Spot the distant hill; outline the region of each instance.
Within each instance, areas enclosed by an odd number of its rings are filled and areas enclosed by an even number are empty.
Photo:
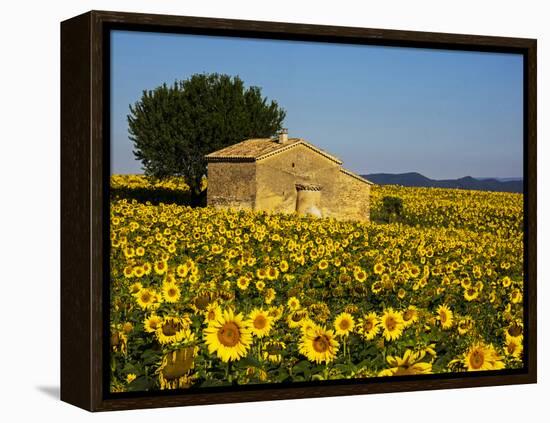
[[[411,173],[393,174],[381,173],[362,175],[363,177],[376,184],[383,185],[400,185],[410,187],[425,187],[454,188],[472,190],[523,193],[523,180],[516,178],[475,178],[468,176],[459,179],[437,180],[431,179],[416,172],[409,172]]]

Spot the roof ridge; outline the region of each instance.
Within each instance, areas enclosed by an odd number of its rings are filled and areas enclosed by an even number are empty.
[[[302,138],[289,138],[287,143],[282,144],[278,143],[276,139],[266,138],[250,138],[213,152],[205,156],[207,161],[258,161],[286,151],[298,145],[304,145],[317,153],[341,165],[342,161],[336,157],[330,154]],[[243,147],[250,143],[249,150],[244,152],[239,151],[239,147]]]
[[[341,167],[340,170],[341,172],[346,174],[356,179],[371,185],[374,185],[374,183],[359,175],[345,168]]]

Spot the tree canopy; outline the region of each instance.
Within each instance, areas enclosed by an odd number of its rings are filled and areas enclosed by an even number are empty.
[[[220,74],[196,74],[185,80],[176,80],[172,86],[164,84],[153,90],[144,90],[141,99],[131,106],[128,118],[130,139],[135,143],[133,152],[136,158],[141,161],[147,176],[160,179],[176,176],[182,176],[189,185],[194,196],[200,196],[202,179],[206,172],[206,163],[204,156],[212,152],[248,138],[262,137],[272,137],[281,129],[286,113],[276,102],[263,97],[259,87],[253,86],[247,88],[239,77]]]

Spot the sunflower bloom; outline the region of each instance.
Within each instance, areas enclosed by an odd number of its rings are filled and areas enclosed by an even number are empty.
[[[428,374],[432,373],[432,364],[422,361],[426,354],[424,351],[417,352],[407,349],[402,358],[395,356],[387,356],[387,362],[391,367],[380,372],[378,376],[396,376],[407,375]]]
[[[361,317],[358,321],[357,332],[366,340],[372,340],[378,333],[380,329],[380,321],[376,313],[372,312]]]
[[[499,370],[504,368],[504,364],[502,358],[491,344],[487,345],[482,343],[473,344],[464,355],[463,361],[468,371],[495,370]]]
[[[179,287],[173,282],[165,282],[163,285],[162,290],[162,294],[165,301],[169,303],[175,303],[179,300],[181,295]]]
[[[440,305],[437,309],[437,318],[439,321],[443,329],[448,329],[452,327],[453,323],[453,314],[451,310],[445,305]]]
[[[248,325],[249,325],[251,333],[259,338],[263,338],[265,336],[270,332],[272,325],[272,319],[267,312],[261,309],[256,308],[250,313]]]
[[[244,320],[242,313],[234,314],[233,310],[229,309],[223,312],[222,316],[215,321],[209,322],[208,326],[204,331],[204,338],[210,354],[215,354],[224,362],[235,361],[247,355],[249,349],[252,342],[252,334],[248,326]]]
[[[395,311],[391,308],[386,309],[381,318],[381,325],[383,329],[383,334],[386,341],[396,340],[401,336],[405,325],[404,324],[403,319],[401,313]]]
[[[349,335],[349,334],[353,329],[355,325],[355,322],[351,314],[345,312],[340,314],[336,318],[334,322],[335,330],[336,335],[345,336]]]
[[[307,357],[308,360],[318,364],[323,363],[327,364],[334,360],[338,351],[339,343],[336,341],[334,332],[321,327],[316,327],[306,333],[304,333],[300,342],[299,347],[300,353]]]

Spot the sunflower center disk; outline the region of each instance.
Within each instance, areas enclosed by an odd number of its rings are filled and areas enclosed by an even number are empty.
[[[484,356],[482,352],[480,351],[476,351],[471,355],[470,362],[470,363],[472,367],[477,369],[481,368],[484,362]]]
[[[509,331],[508,331],[510,335],[516,337],[522,334],[522,330],[520,326],[516,325],[510,327]]]
[[[313,344],[313,348],[314,348],[316,352],[321,353],[326,352],[329,348],[329,342],[327,338],[323,336],[318,336],[314,339]]]
[[[264,329],[265,327],[267,322],[264,316],[257,316],[254,320],[253,324],[256,329]]]
[[[177,323],[173,322],[168,322],[162,326],[162,331],[165,336],[171,336],[175,335],[181,328],[181,325]]]
[[[221,344],[227,347],[234,347],[239,342],[240,338],[240,332],[238,326],[232,322],[228,322],[230,323],[225,323],[222,327],[218,332],[218,339]]]

